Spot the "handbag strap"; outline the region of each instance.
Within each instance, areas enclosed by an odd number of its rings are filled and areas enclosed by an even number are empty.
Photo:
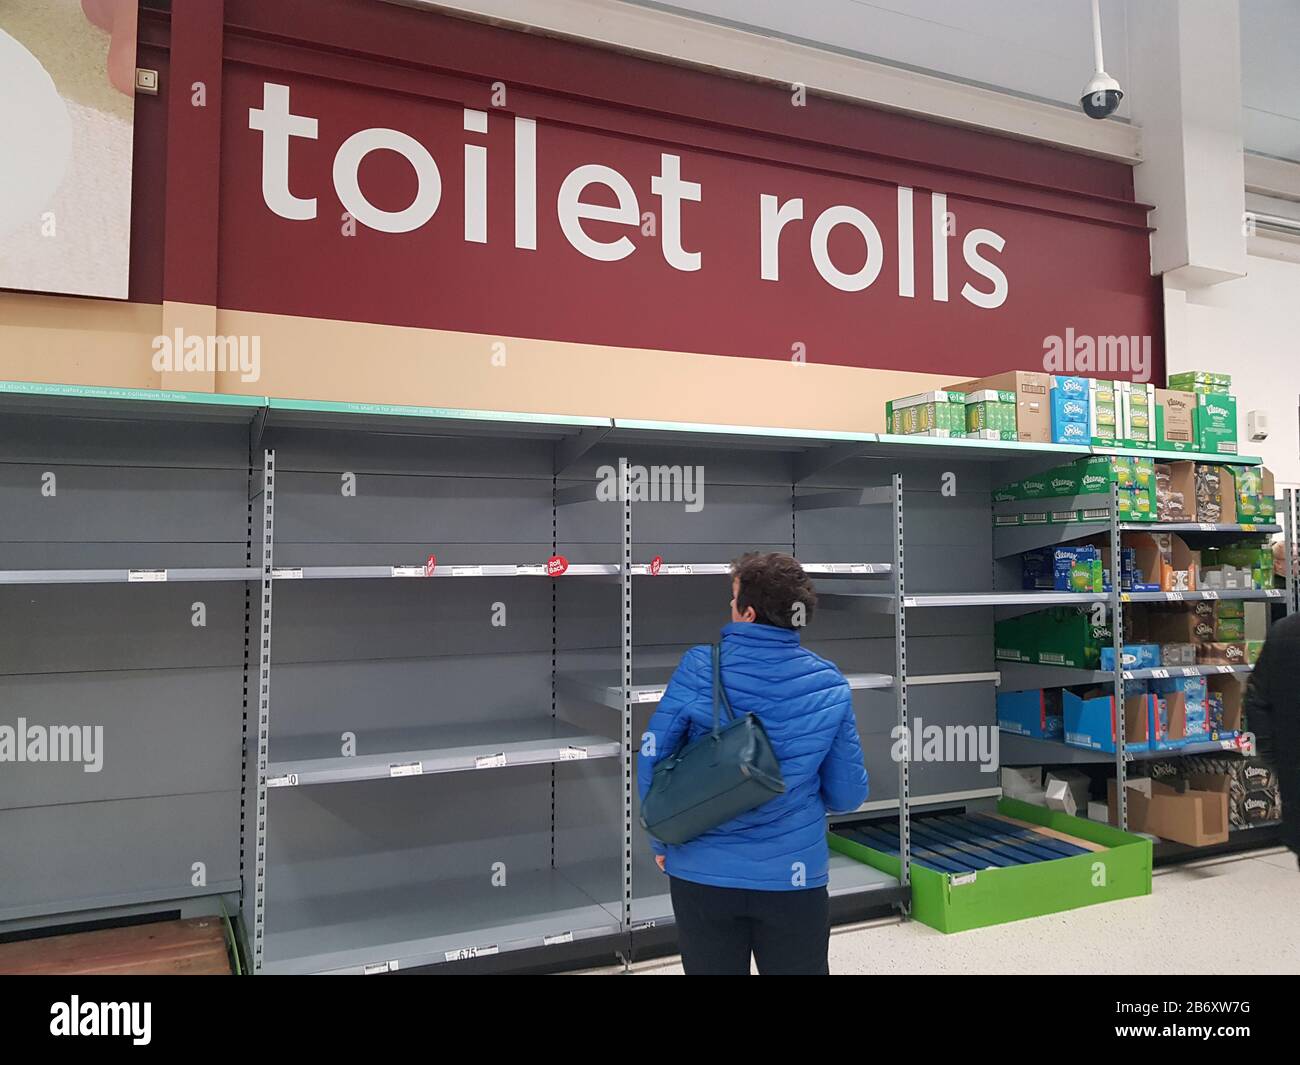
[[[728,721],[733,720],[735,716],[730,704],[721,680],[720,663],[720,643],[715,643],[712,648],[713,684],[713,733],[716,739],[720,732],[719,707],[725,708]]]

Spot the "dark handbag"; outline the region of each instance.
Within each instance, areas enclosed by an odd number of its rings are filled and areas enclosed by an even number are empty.
[[[752,714],[734,715],[721,682],[719,645],[712,648],[713,684],[713,726],[710,732],[683,746],[655,766],[651,786],[641,806],[641,825],[652,835],[667,844],[682,844],[766,802],[785,791],[780,766],[761,721]],[[720,707],[725,709],[729,722],[720,726]]]

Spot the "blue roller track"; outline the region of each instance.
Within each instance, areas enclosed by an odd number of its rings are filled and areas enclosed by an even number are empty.
[[[1003,834],[1017,839],[1030,841],[1053,852],[1055,857],[1064,857],[1090,853],[1088,849],[1032,831],[1031,829],[1025,828],[981,814],[973,814],[966,816],[968,820],[984,827],[984,830]]]
[[[950,873],[976,872],[990,868],[1003,868],[1089,853],[1088,849],[982,814],[937,814],[915,819],[911,825],[913,863],[936,871]],[[891,821],[847,826],[836,831],[840,834],[886,853],[898,855],[900,850],[897,824]]]

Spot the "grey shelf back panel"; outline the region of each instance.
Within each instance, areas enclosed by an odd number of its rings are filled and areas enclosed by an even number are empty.
[[[0,676],[0,701],[8,724],[22,718],[28,726],[50,730],[63,725],[102,729],[97,771],[87,771],[87,762],[26,762],[6,764],[0,775],[0,809],[97,802],[141,797],[200,794],[238,787],[242,759],[240,717],[243,677],[240,667],[202,669],[92,672]]]
[[[525,478],[544,479],[549,486],[553,470],[553,443],[548,439],[520,439],[510,429],[501,430],[501,435],[467,436],[432,436],[392,433],[343,432],[282,427],[268,430],[262,445],[276,451],[278,471],[287,474],[311,473],[335,475],[347,470],[363,475],[411,475],[419,477],[442,476],[466,479],[506,479]]]
[[[543,579],[499,578],[427,580],[421,578],[342,581],[281,581],[275,583],[273,663],[277,673],[286,663],[436,657],[452,655],[543,653],[549,658],[551,643],[551,589]],[[507,625],[494,625],[495,603],[505,603]]]
[[[948,685],[911,685],[908,692],[909,720],[914,732],[913,749],[923,745],[926,731],[933,725],[945,729],[951,726],[966,729],[964,739],[964,761],[947,760],[960,753],[958,748],[944,751],[945,760],[913,759],[910,769],[911,793],[915,800],[931,795],[970,791],[1000,786],[996,754],[987,738],[996,734],[996,688],[990,681]],[[989,755],[989,772],[984,771],[980,760],[981,753]],[[978,745],[980,735],[987,737],[983,753]],[[985,727],[977,732],[965,727],[972,725]]]
[[[69,543],[187,542],[192,543],[223,542],[244,545],[247,535],[247,510],[237,504],[247,493],[247,471],[224,469],[181,469],[125,466],[107,467],[80,465],[55,466],[4,462],[0,464],[0,541],[51,541]],[[43,494],[42,486],[51,483],[53,494]]]
[[[4,842],[4,860],[0,865],[0,921],[102,907],[129,905],[139,902],[210,895],[238,889],[240,872],[238,840],[240,796],[236,781],[234,790],[0,810],[0,837]],[[195,885],[195,861],[205,863],[206,885]]]
[[[489,543],[550,542],[552,529],[551,478],[472,478],[448,476],[429,477],[356,474],[354,497],[342,494],[345,483],[341,473],[298,473],[277,471],[275,531],[277,545],[299,543],[427,543],[435,547],[443,543]],[[277,550],[276,564],[296,564]]]
[[[66,466],[136,467],[232,470],[246,472],[249,436],[247,424],[205,423],[177,418],[128,420],[67,417],[52,418],[45,414],[6,412],[0,419],[0,463],[34,463],[57,469]]]
[[[493,721],[524,720],[551,713],[550,653],[543,652],[387,660],[297,662],[278,665],[274,668],[272,734],[269,751],[273,761],[286,757],[276,741],[323,736],[341,737],[345,731],[355,734],[357,753],[379,753],[366,739],[369,733]]]
[[[508,885],[510,873],[551,868],[551,773],[562,774],[583,763],[508,767],[467,772],[305,787],[272,788],[268,793],[267,931],[277,931],[277,904],[425,883],[433,896],[440,881],[480,878],[484,892],[493,890],[492,879],[502,862]]]
[[[706,504],[708,487],[743,486],[767,487],[777,485],[790,486],[793,475],[793,451],[693,446],[689,443],[657,444],[630,441],[622,443],[603,442],[590,450],[566,471],[566,477],[594,481],[602,467],[617,471],[619,457],[625,457],[629,463],[644,467],[702,466],[706,485]]]
[[[109,670],[178,669],[243,665],[245,598],[244,584],[217,582],[195,585],[162,583],[145,585],[0,586],[0,675],[20,673],[59,673]],[[199,628],[192,624],[195,602],[204,603],[207,625]],[[236,724],[243,712],[239,704],[227,708]]]

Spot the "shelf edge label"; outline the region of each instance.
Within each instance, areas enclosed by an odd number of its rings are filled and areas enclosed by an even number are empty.
[[[128,582],[132,583],[141,582],[167,582],[169,572],[165,569],[130,569],[128,573]]]
[[[507,757],[505,752],[499,752],[495,754],[475,757],[475,769],[486,769],[502,767],[507,764]]]
[[[275,777],[268,777],[266,781],[266,787],[290,787],[299,785],[299,776],[296,772]]]
[[[414,776],[423,774],[423,767],[422,762],[416,761],[407,763],[391,763],[389,766],[389,777],[392,778]]]
[[[271,572],[272,579],[303,579],[303,570],[299,567],[274,567]]]
[[[448,962],[463,960],[498,954],[499,950],[498,945],[492,945],[468,947],[444,952],[444,959]]]

